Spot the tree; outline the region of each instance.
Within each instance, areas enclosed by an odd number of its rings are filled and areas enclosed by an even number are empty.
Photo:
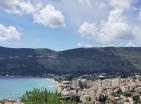
[[[61,96],[56,92],[57,93],[48,92],[47,89],[40,89],[42,90],[38,89],[33,89],[35,90],[27,92],[22,96],[21,101],[25,104],[66,104],[65,101],[61,100]]]
[[[6,101],[2,100],[1,99],[0,104],[5,104],[5,102]]]
[[[108,98],[106,95],[102,94],[101,94],[99,98],[99,101],[102,102],[106,102],[106,101]]]
[[[128,91],[126,91],[122,94],[126,97],[131,97],[132,93]]]
[[[134,102],[134,104],[140,103],[139,104],[141,103],[140,99],[140,95],[136,95],[132,97]]]

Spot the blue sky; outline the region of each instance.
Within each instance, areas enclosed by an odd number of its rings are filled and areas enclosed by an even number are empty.
[[[55,50],[62,50],[81,47],[98,47],[113,46],[122,47],[141,46],[141,1],[139,0],[1,0],[0,3],[0,45],[2,46],[20,48],[49,48]]]

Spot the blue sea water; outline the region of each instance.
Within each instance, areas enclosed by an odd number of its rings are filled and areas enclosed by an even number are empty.
[[[57,89],[57,83],[55,81],[45,78],[0,78],[0,99],[5,99],[16,100],[20,100],[20,98],[26,91],[30,91],[34,89],[35,88],[39,88],[39,89],[43,88],[47,88],[50,91],[56,91]]]

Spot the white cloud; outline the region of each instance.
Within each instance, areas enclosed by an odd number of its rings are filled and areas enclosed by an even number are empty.
[[[117,9],[117,8],[120,9],[129,9],[130,8],[133,1],[134,0],[107,0],[108,2],[109,4],[110,2],[110,5]]]
[[[91,0],[77,0],[79,4],[80,3],[82,6],[87,6],[85,5],[90,6],[91,6]]]
[[[93,37],[97,34],[97,30],[96,25],[95,23],[91,23],[85,22],[81,25],[80,26],[78,32],[80,33],[82,37]]]
[[[138,39],[140,42],[141,36],[141,30],[138,26],[134,26],[132,29],[132,33],[135,37],[137,41]]]
[[[141,21],[141,9],[139,12],[139,18]]]
[[[81,23],[82,23],[79,28],[78,31],[82,37],[90,38],[95,39],[99,42],[104,44],[108,43],[121,42],[127,39],[126,44],[129,41],[136,39],[136,40],[140,40],[141,38],[140,33],[141,35],[140,25],[137,27],[135,22],[133,21],[138,21],[133,17],[137,16],[131,10],[134,5],[132,5],[134,0],[71,0],[65,1],[65,0],[58,2],[50,0],[0,0],[0,10],[3,10],[9,13],[21,13],[27,15],[32,16],[34,24],[35,23],[36,23],[53,28],[55,27],[64,26],[64,15],[62,14],[65,13],[66,14],[67,20],[73,24],[77,25]],[[141,21],[141,10],[139,10],[139,17]],[[101,19],[102,20],[106,20],[104,22],[100,24]],[[63,13],[61,11],[56,8],[61,8],[63,11]],[[89,20],[94,22],[83,22]],[[80,45],[84,44],[85,43],[81,43]],[[128,21],[128,17],[129,19],[131,21]],[[138,7],[136,11],[138,11]],[[101,25],[96,25],[99,24]]]
[[[21,33],[17,31],[16,27],[12,26],[5,26],[1,24],[0,25],[0,42],[3,41],[14,39],[15,39],[19,40],[21,35]]]
[[[100,26],[96,26],[96,24],[94,23],[90,23],[86,22],[81,25],[80,26],[78,31],[82,37],[91,37],[96,40],[97,40],[102,43],[104,44],[109,43],[110,43],[115,40],[118,39],[124,39],[129,40],[134,37],[132,33],[131,32],[131,27],[129,26],[127,18],[124,16],[123,15],[123,10],[119,9],[115,9],[115,10],[110,11],[110,13],[107,21],[102,24],[101,24],[100,28],[96,28]]]
[[[23,2],[25,1],[21,2],[20,1],[19,6],[24,13],[31,14],[33,18],[34,23],[36,23],[51,27],[52,28],[56,27],[63,26],[65,25],[64,21],[64,17],[61,11],[56,9],[53,5],[49,4],[44,7],[44,5],[42,8],[40,4],[36,5],[31,4],[31,2]]]
[[[99,8],[103,9],[103,8],[107,7],[106,6],[105,2],[101,2],[99,6]]]
[[[135,44],[133,42],[129,42],[129,44],[128,42],[126,46],[129,47],[135,47]]]
[[[0,9],[6,12],[11,13],[15,13],[19,14],[20,12],[21,11],[17,10],[17,6],[19,2],[19,0],[0,0]]]
[[[102,23],[100,26],[96,26],[96,24],[94,23],[90,23],[86,22],[81,25],[80,26],[78,31],[80,34],[82,36],[87,38],[88,37],[93,37],[91,38],[99,42],[100,43],[105,44],[109,44],[116,41],[126,40],[127,41],[140,40],[141,38],[141,31],[139,27],[137,26],[135,26],[129,23],[127,17],[123,15],[123,10],[121,9],[113,9],[115,10],[111,10],[108,17],[107,21],[103,22]]]
[[[77,43],[77,46],[80,47],[89,48],[93,47],[93,45],[88,43],[79,43],[81,42]]]
[[[32,2],[28,2],[22,1],[18,3],[18,5],[22,12],[23,11],[24,13],[31,14],[29,13],[34,13],[36,11],[35,7],[30,3]]]
[[[105,43],[113,41],[115,39],[128,39],[130,34],[130,27],[127,22],[127,18],[126,17],[122,15],[123,11],[119,9],[114,9],[116,10],[112,10],[109,15],[107,22],[103,24],[103,26],[101,28],[99,38],[102,43]]]
[[[38,23],[43,25],[48,26],[52,28],[60,26],[64,26],[65,22],[64,24],[64,16],[63,16],[61,11],[58,10],[53,6],[49,4],[50,5],[46,5],[46,7],[39,11],[33,14],[33,19],[35,23]]]
[[[52,28],[56,27],[63,26],[65,25],[64,21],[64,17],[61,11],[56,9],[53,5],[49,4],[48,5],[44,4],[39,1],[38,2],[37,4],[33,4],[30,0],[25,1],[27,0],[0,0],[0,9],[9,13],[15,13],[20,15],[25,14],[25,15],[28,14],[32,16],[33,18],[34,23],[36,23],[51,27]]]

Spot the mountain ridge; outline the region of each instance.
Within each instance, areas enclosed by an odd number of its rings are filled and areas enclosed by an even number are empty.
[[[35,48],[37,49],[31,48],[12,48],[0,47],[0,75],[4,75],[8,74],[13,75],[44,75],[52,73],[53,74],[67,74],[65,73],[72,74],[79,73],[83,74],[88,73],[132,73],[136,72],[140,73],[141,71],[141,47],[103,47],[83,48],[78,48],[61,51],[56,51],[45,48]]]

